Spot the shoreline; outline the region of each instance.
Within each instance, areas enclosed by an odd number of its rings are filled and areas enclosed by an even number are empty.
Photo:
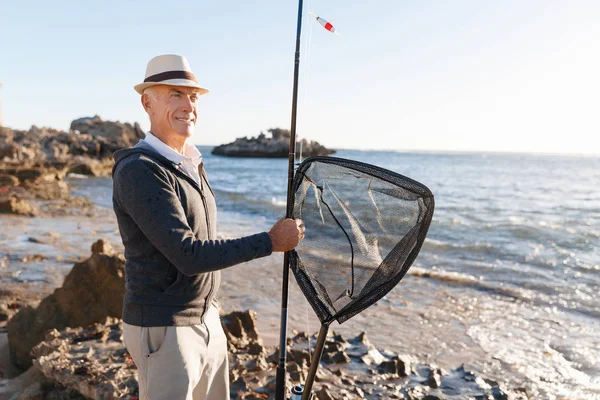
[[[454,284],[452,279],[430,277],[430,272],[419,269],[419,260],[399,285],[378,303],[342,325],[333,324],[330,330],[348,339],[366,330],[374,346],[395,352],[409,354],[448,370],[464,365],[485,377],[512,387],[532,386],[544,388],[545,393],[568,393],[559,378],[548,372],[547,366],[539,366],[544,375],[511,356],[507,349],[499,346],[498,341],[511,340],[510,334],[519,334],[514,315],[541,312],[525,300],[497,294],[469,285]],[[74,263],[90,256],[89,246],[98,238],[105,238],[121,254],[122,246],[112,209],[93,204],[93,212],[82,215],[59,215],[35,217],[5,216],[11,231],[19,230],[19,235],[9,234],[0,241],[0,251],[11,255],[8,266],[0,276],[5,281],[15,278],[6,275],[14,267],[23,269],[21,279],[29,273],[38,273],[40,278],[33,283],[13,282],[9,285],[22,288],[31,297],[50,292],[60,285]],[[222,285],[219,294],[223,313],[253,308],[258,314],[257,327],[266,346],[277,346],[279,338],[281,275],[283,258],[279,253],[268,257],[223,270]],[[316,332],[321,325],[291,276],[289,308],[288,338],[299,332]],[[243,215],[235,212],[221,212],[219,216],[219,238],[237,237],[269,229],[271,221],[263,217]],[[533,359],[550,357],[548,362],[556,363],[556,370],[565,370],[570,374],[571,363],[533,341],[516,342],[518,351],[531,351]],[[506,309],[504,320],[490,320],[485,317],[486,309]],[[18,258],[34,254],[45,256],[46,260],[21,262]],[[499,331],[501,324],[508,324],[507,332]],[[249,270],[253,272],[254,280],[247,279]],[[33,301],[28,297],[24,303]]]

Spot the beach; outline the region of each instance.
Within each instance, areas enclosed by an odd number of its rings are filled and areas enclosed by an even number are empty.
[[[330,329],[349,339],[366,330],[371,342],[379,348],[410,355],[450,371],[462,365],[491,380],[504,383],[509,389],[523,388],[541,398],[592,399],[600,397],[600,266],[600,193],[593,183],[600,181],[600,158],[586,157],[485,154],[445,154],[351,151],[340,151],[337,156],[371,162],[426,183],[436,197],[436,210],[430,232],[419,257],[400,284],[378,303],[341,325],[334,323]],[[80,215],[0,216],[4,228],[0,239],[1,279],[3,288],[26,291],[32,301],[60,286],[73,264],[89,257],[91,243],[102,237],[119,252],[123,250],[111,204],[111,178],[74,176],[66,178],[73,195],[88,199],[94,206]],[[211,156],[209,147],[201,147],[208,176],[219,204],[218,231],[220,238],[238,237],[266,230],[285,210],[285,161]],[[224,270],[219,296],[223,312],[252,309],[258,312],[257,327],[266,345],[276,345],[279,337],[280,297],[283,258],[278,254]],[[289,332],[315,332],[321,325],[291,276],[289,308]],[[39,255],[30,260],[21,261],[30,255]]]

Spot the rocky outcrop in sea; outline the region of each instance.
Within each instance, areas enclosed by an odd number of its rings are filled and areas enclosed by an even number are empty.
[[[277,128],[272,128],[267,131],[270,135],[270,137],[261,132],[257,137],[245,137],[236,139],[234,142],[217,146],[212,150],[212,154],[233,157],[251,157],[274,158],[288,158],[290,134],[289,130]],[[317,142],[303,139],[296,143],[296,158],[313,156],[320,155],[329,155],[335,153],[335,150],[328,149]]]

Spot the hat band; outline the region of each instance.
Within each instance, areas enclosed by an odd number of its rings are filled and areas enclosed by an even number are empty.
[[[198,83],[194,74],[190,72],[186,71],[169,71],[149,76],[145,78],[144,82],[160,82],[172,79],[185,79],[190,80],[196,83]]]

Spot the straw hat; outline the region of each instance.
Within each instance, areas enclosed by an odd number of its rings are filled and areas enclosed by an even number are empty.
[[[186,58],[178,55],[169,54],[157,56],[151,59],[148,63],[146,70],[144,82],[133,87],[141,95],[147,87],[158,85],[167,85],[193,87],[198,89],[201,95],[207,93],[208,89],[199,86],[195,76],[192,71]]]

